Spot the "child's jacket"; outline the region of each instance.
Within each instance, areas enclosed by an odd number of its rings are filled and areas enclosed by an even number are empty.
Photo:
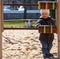
[[[40,18],[40,19],[37,23],[38,28],[40,25],[55,25],[55,21],[50,17],[49,17],[46,19]],[[47,42],[52,42],[54,38],[54,33],[41,33],[39,39]]]

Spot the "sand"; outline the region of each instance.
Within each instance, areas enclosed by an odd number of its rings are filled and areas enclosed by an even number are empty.
[[[39,40],[39,35],[38,30],[4,30],[4,32],[2,34],[2,58],[5,59],[43,59],[41,48],[42,48],[41,44]],[[57,56],[58,50],[58,38],[56,33],[55,32],[54,37],[53,46],[51,50],[51,54],[52,53],[55,55],[53,56]]]

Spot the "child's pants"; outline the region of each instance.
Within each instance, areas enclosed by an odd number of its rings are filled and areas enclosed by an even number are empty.
[[[52,47],[52,42],[49,42],[49,43],[42,40],[40,40],[40,41],[42,45],[42,52],[44,57],[44,54],[50,54],[50,51]]]

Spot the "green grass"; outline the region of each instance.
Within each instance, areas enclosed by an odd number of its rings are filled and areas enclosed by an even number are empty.
[[[12,22],[6,22],[5,20],[4,24],[4,28],[24,28],[25,26],[25,22],[24,21],[20,21]],[[32,23],[33,27],[36,23],[34,20]]]

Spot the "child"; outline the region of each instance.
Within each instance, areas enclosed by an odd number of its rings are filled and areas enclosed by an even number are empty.
[[[42,49],[43,57],[45,58],[49,58],[53,56],[54,55],[50,53],[51,47],[52,49],[52,44],[54,37],[54,33],[40,33],[40,35],[39,39],[42,45]],[[39,21],[37,23],[38,28],[40,25],[55,25],[55,21],[50,17],[49,16],[49,10],[45,9],[44,8],[41,12],[41,16]]]
[[[27,20],[25,23],[25,27],[28,28],[32,28],[33,26],[32,25],[32,21],[31,20]]]

